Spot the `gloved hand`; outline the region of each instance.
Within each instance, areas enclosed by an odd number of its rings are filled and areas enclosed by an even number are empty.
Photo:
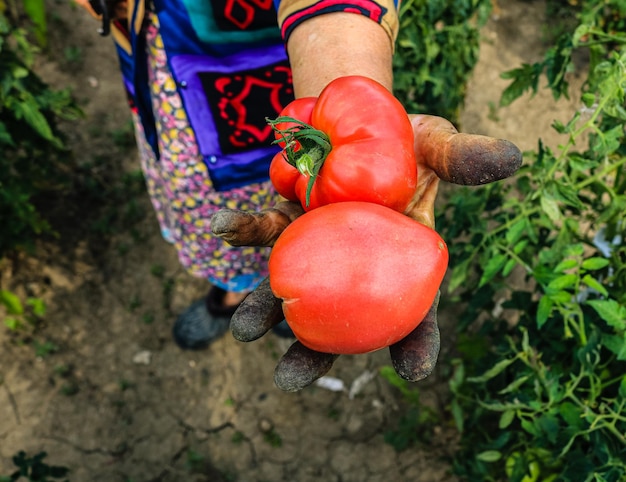
[[[415,194],[404,214],[434,229],[434,205],[440,180],[461,185],[480,185],[504,179],[514,174],[521,165],[522,155],[518,148],[509,141],[482,136],[459,133],[449,121],[439,117],[415,114],[411,119],[414,135],[414,147],[418,164],[418,183]],[[272,246],[286,226],[304,212],[297,203],[283,202],[270,209],[257,213],[228,210],[221,210],[214,215],[211,222],[213,233],[233,246]],[[437,322],[437,311],[439,296],[437,296],[428,314],[412,333],[399,342],[389,347],[393,367],[401,377],[410,381],[418,381],[428,376],[435,367],[440,347],[440,337]],[[267,279],[242,302],[231,321],[231,331],[236,339],[246,342],[258,339],[283,319],[281,300],[274,297]],[[274,379],[277,387],[285,391],[299,391],[329,371],[338,355],[313,351],[296,341],[280,359],[275,370]]]

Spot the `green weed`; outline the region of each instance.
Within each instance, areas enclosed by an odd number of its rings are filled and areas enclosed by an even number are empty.
[[[0,476],[0,482],[14,482],[24,480],[31,482],[54,482],[55,480],[64,478],[69,472],[68,468],[60,466],[49,466],[44,460],[47,456],[46,452],[41,452],[31,457],[28,456],[23,450],[12,457],[13,463],[17,468],[11,475],[5,476]],[[64,482],[68,482],[69,479],[64,479]]]

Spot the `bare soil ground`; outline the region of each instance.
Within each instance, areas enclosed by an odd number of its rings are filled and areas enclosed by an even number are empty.
[[[395,429],[407,403],[379,373],[380,367],[389,364],[387,351],[339,359],[329,375],[343,381],[346,389],[338,392],[317,385],[295,394],[282,393],[273,385],[272,374],[278,356],[286,349],[285,341],[270,334],[254,344],[241,344],[227,335],[205,352],[183,352],[171,341],[170,330],[175,315],[206,292],[206,282],[191,278],[179,267],[174,250],[162,240],[146,194],[132,182],[123,185],[119,172],[136,173],[138,166],[130,137],[129,118],[110,39],[100,39],[95,30],[97,25],[67,2],[50,0],[53,53],[38,67],[43,78],[56,87],[70,87],[80,100],[87,118],[67,127],[71,147],[83,163],[93,164],[92,173],[101,179],[112,179],[129,192],[109,200],[90,192],[91,203],[116,203],[110,208],[128,217],[124,229],[114,229],[122,215],[117,216],[92,218],[84,209],[69,210],[60,240],[42,242],[38,254],[0,262],[0,284],[24,296],[40,296],[49,308],[43,324],[27,341],[0,327],[0,476],[12,472],[11,457],[20,449],[32,454],[47,451],[49,463],[69,467],[71,482],[228,481],[454,482],[448,460],[454,449],[455,431],[445,417],[427,431],[435,434],[429,441],[398,452],[383,439],[386,432]],[[506,82],[498,77],[503,71],[541,58],[544,3],[510,0],[500,5],[484,30],[480,61],[469,87],[467,103],[461,119],[463,131],[507,138],[525,149],[535,149],[538,137],[555,144],[548,128],[554,119],[566,120],[577,105],[576,99],[555,104],[548,91],[518,101],[506,109],[494,109]],[[443,414],[446,396],[446,369],[454,320],[453,309],[441,311],[443,345],[439,372],[418,385],[422,403]],[[80,234],[96,220],[106,232],[102,240]]]

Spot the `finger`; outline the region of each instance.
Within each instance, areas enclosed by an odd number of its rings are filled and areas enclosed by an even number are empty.
[[[270,287],[269,278],[266,278],[258,287],[247,296],[232,316],[230,324],[231,331],[235,339],[244,342],[254,341],[262,336],[274,326],[281,322],[284,317],[281,305],[281,300],[273,295]]]
[[[437,195],[439,183],[439,178],[435,172],[429,168],[424,168],[419,170],[419,176],[418,185],[411,201],[404,214],[421,223],[433,229],[435,228],[435,203]]]
[[[522,153],[514,144],[506,140],[479,135],[459,133],[453,125],[445,119],[440,117],[424,115],[416,115],[411,117],[415,138],[415,150],[418,161],[425,164],[434,170],[440,178],[448,182],[464,185],[480,185],[504,179],[514,174],[522,164]]]
[[[440,334],[437,322],[437,309],[440,296],[438,292],[437,296],[424,320],[419,324],[415,330],[402,340],[389,348],[393,366],[397,373],[403,378],[409,381],[418,381],[423,379],[431,374],[436,364],[440,348]]]
[[[214,234],[233,246],[272,246],[284,229],[294,220],[304,212],[299,204],[292,202],[281,202],[274,207],[260,212],[248,212],[229,209],[223,209],[215,213],[211,219],[211,229]]]
[[[317,352],[305,347],[300,342],[296,341],[288,350],[279,361],[274,372],[274,380],[277,387],[282,390],[288,392],[293,392],[301,390],[311,384],[317,379],[326,374],[331,368],[338,355]]]

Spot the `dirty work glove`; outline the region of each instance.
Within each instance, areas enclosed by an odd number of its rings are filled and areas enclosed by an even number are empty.
[[[480,185],[504,179],[514,174],[521,165],[522,155],[518,148],[509,141],[482,136],[458,133],[452,124],[443,118],[425,115],[412,115],[411,120],[415,138],[414,147],[418,164],[418,183],[415,194],[404,214],[434,229],[434,205],[440,180],[461,185]],[[211,222],[213,233],[233,246],[272,246],[284,229],[305,211],[297,203],[284,202],[259,213],[226,210],[217,211]],[[428,376],[434,370],[440,347],[440,337],[437,322],[437,311],[439,295],[427,315],[414,331],[388,349],[395,370],[403,378],[410,381],[418,381]],[[267,278],[244,301],[232,317],[231,330],[236,339],[246,342],[258,339],[284,319],[280,299],[274,297]],[[280,359],[275,369],[274,378],[276,385],[284,391],[299,391],[329,371],[338,355],[316,352],[296,341]]]

